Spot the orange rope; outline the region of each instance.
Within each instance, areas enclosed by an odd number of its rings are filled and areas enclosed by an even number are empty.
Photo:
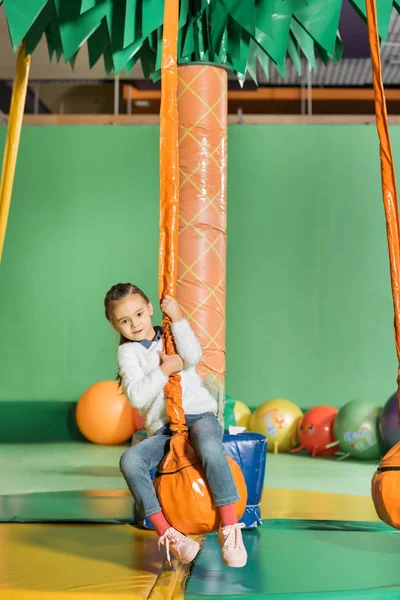
[[[383,197],[390,262],[390,272],[394,311],[394,332],[398,362],[400,366],[400,293],[399,280],[400,264],[399,223],[397,193],[393,159],[388,124],[387,111],[382,79],[379,38],[378,31],[376,4],[375,0],[366,0],[368,26],[369,40],[371,52],[372,67],[375,101],[376,122],[380,145],[380,155]],[[400,377],[400,368],[399,366],[397,380],[399,391]],[[398,401],[400,409],[400,395],[398,390]]]
[[[160,300],[166,295],[176,296],[176,289],[178,262],[179,206],[179,163],[177,89],[178,85],[177,52],[179,8],[179,0],[165,0],[164,15],[161,81],[160,136],[160,236],[159,259],[159,278],[158,283]],[[186,431],[184,413],[182,407],[180,376],[172,373],[165,388],[166,398],[166,410],[173,431]],[[172,336],[170,320],[164,316],[163,321],[165,351],[168,355],[176,352]]]

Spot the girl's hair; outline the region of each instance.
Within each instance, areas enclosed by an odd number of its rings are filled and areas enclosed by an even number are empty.
[[[107,293],[104,301],[105,315],[108,321],[112,324],[113,308],[113,303],[130,295],[134,295],[136,294],[142,297],[144,301],[149,305],[150,301],[146,294],[138,287],[130,283],[119,283],[114,285],[113,285]],[[120,337],[119,346],[130,341],[120,333]],[[118,373],[117,379],[121,385],[121,378]]]

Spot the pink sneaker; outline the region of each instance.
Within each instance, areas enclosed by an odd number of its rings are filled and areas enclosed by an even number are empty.
[[[245,566],[247,562],[247,553],[243,542],[241,530],[245,525],[242,523],[238,523],[231,526],[227,526],[223,528],[220,526],[218,534],[218,541],[222,549],[222,561],[228,566],[237,568]]]
[[[194,560],[200,549],[200,546],[198,542],[187,537],[178,531],[171,527],[159,538],[158,545],[159,550],[161,545],[165,545],[168,562],[171,564],[170,557],[170,551],[178,560],[184,564],[188,564]]]

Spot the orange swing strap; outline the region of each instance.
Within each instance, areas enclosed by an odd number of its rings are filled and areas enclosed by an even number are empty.
[[[393,158],[390,139],[386,104],[383,86],[377,18],[376,0],[366,0],[369,41],[371,52],[372,70],[375,101],[376,122],[380,145],[380,155],[383,198],[386,222],[386,226],[390,263],[390,272],[394,311],[394,332],[398,362],[400,364],[400,256],[398,202]],[[400,395],[399,390],[400,380],[400,365],[397,376],[399,413],[400,415]]]
[[[176,292],[178,260],[179,210],[179,159],[178,136],[178,113],[177,90],[178,84],[177,51],[179,8],[179,0],[165,0],[162,52],[160,125],[160,233],[159,256],[159,279],[158,284],[160,301],[166,294],[176,298]],[[166,410],[171,429],[176,432],[187,432],[185,417],[182,407],[182,393],[179,374],[171,374],[165,388],[166,400]],[[163,330],[165,353],[170,354],[176,353],[171,330],[171,321],[164,315],[163,322]]]

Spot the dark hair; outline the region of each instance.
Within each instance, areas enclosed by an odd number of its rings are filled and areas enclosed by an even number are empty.
[[[149,305],[150,301],[146,294],[138,287],[130,283],[119,283],[114,285],[113,285],[107,293],[104,301],[105,315],[108,321],[112,324],[113,303],[130,295],[134,295],[136,294],[142,297],[144,301]],[[130,341],[120,333],[120,337],[119,346]],[[118,372],[117,379],[121,385],[121,378]]]

